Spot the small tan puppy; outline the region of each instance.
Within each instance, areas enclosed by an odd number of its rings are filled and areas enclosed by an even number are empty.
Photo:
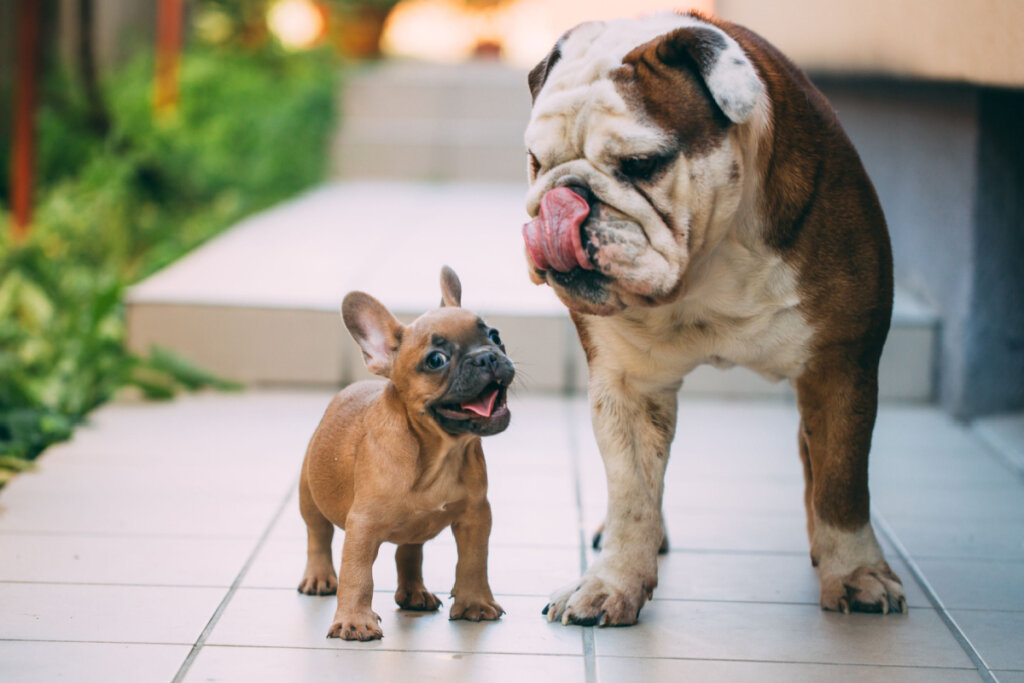
[[[308,531],[308,561],[298,591],[311,595],[338,594],[337,609],[328,636],[363,641],[381,638],[380,617],[370,608],[373,589],[372,565],[382,542],[395,543],[398,584],[395,600],[403,610],[436,611],[442,602],[424,586],[422,575],[422,544],[450,525],[457,543],[458,558],[450,619],[497,620],[504,612],[493,598],[487,576],[488,541],[491,525],[486,472],[480,437],[503,432],[511,419],[505,396],[515,373],[497,331],[472,312],[460,308],[461,285],[455,272],[446,266],[441,271],[442,307],[426,313],[406,328],[374,297],[355,291],[345,297],[341,310],[344,323],[362,350],[367,368],[388,381],[366,380],[347,387],[331,401],[308,446],[300,478],[300,509]],[[340,576],[336,578],[330,553],[335,525],[345,530]]]

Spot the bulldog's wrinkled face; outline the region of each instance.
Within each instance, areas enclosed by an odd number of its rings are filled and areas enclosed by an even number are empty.
[[[565,34],[548,56],[529,75],[535,105],[525,134],[531,183],[526,206],[533,219],[523,230],[532,280],[551,285],[566,305],[579,312],[608,315],[633,305],[650,306],[671,302],[683,292],[690,255],[699,249],[710,226],[735,214],[748,168],[737,128],[752,118],[767,119],[765,88],[750,61],[736,42],[717,27],[694,15],[660,14],[641,19],[586,23]]]

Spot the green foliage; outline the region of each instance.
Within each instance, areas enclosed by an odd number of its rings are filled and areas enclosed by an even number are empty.
[[[124,349],[123,295],[127,286],[167,264],[243,217],[277,202],[319,181],[323,176],[337,88],[337,67],[330,55],[200,50],[186,53],[181,64],[179,108],[159,120],[152,117],[152,57],[144,56],[109,75],[103,87],[112,127],[102,136],[90,130],[83,97],[65,76],[49,81],[39,117],[39,182],[32,233],[23,243],[12,243],[7,217],[0,205],[0,482],[50,444],[68,438],[77,422],[122,387],[135,386],[149,398],[168,398],[181,389],[235,388],[163,349],[140,358]]]

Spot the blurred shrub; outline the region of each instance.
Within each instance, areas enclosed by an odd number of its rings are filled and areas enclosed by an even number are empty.
[[[142,359],[125,350],[122,296],[126,287],[172,261],[241,218],[303,190],[323,178],[337,90],[337,65],[330,54],[231,51],[204,49],[185,52],[181,67],[179,108],[156,121],[152,115],[152,57],[142,57],[110,74],[103,85],[111,126],[102,137],[90,129],[84,99],[67,77],[55,77],[48,85],[40,112],[38,179],[33,230],[23,243],[12,243],[7,215],[0,205],[0,482],[49,444],[65,438],[86,413],[125,385],[137,385],[148,397],[168,397],[178,389],[226,385],[164,350]]]

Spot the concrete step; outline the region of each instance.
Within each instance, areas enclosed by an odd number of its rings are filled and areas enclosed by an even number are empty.
[[[332,183],[248,220],[129,290],[127,302],[129,347],[144,353],[152,344],[172,349],[223,375],[259,385],[341,385],[367,376],[358,349],[339,320],[338,307],[345,293],[356,288],[371,293],[407,322],[438,303],[440,265],[449,263],[462,277],[465,304],[500,329],[518,369],[521,391],[584,391],[586,366],[564,307],[547,287],[532,286],[526,274],[519,228],[525,219],[522,184],[480,183],[349,182]],[[880,383],[882,398],[923,402],[932,399],[937,317],[900,290],[897,294],[893,326],[883,357]],[[721,371],[703,366],[687,378],[684,394],[739,397],[791,395],[787,384],[771,384],[743,368]]]
[[[343,98],[342,125],[333,143],[332,172],[336,178],[361,179],[456,180],[522,182],[526,175],[525,150],[522,139],[531,108],[525,72],[499,63],[482,62],[447,65],[412,62],[386,62],[357,71],[347,83]]]

